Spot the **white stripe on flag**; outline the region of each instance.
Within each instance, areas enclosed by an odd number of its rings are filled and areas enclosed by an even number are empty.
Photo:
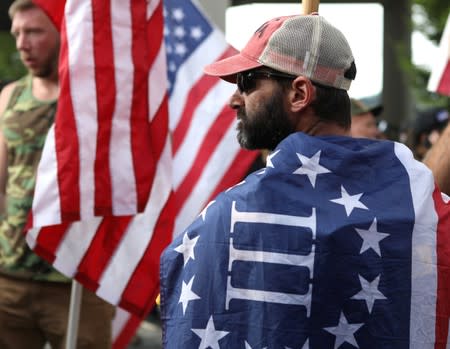
[[[110,157],[110,167],[112,191],[113,215],[125,215],[134,213],[137,206],[137,197],[135,181],[130,179],[130,176],[134,177],[134,170],[131,143],[130,119],[133,97],[133,80],[134,74],[132,52],[133,35],[132,31],[131,4],[129,0],[111,1],[111,14],[114,55],[115,80],[116,88],[115,104],[112,127]]]
[[[395,152],[408,173],[410,180],[410,187],[416,219],[421,225],[415,223],[412,238],[411,302],[410,335],[410,349],[434,349],[435,338],[437,287],[437,270],[436,237],[438,218],[435,208],[433,197],[433,193],[435,185],[432,173],[426,166],[414,160],[411,153],[405,145],[395,143]],[[434,232],[424,228],[434,226]]]
[[[437,54],[434,55],[432,65],[431,63],[432,69],[431,74],[428,83],[427,88],[429,91],[436,92],[440,86],[439,86],[442,78],[446,70],[450,70],[450,14],[449,14],[443,33],[439,46]]]
[[[57,164],[55,144],[55,132],[54,125],[52,125],[48,132],[40,162],[38,166],[36,183],[32,207],[33,217],[33,225],[38,227],[48,225],[53,225],[61,223],[60,199],[59,186],[54,183],[58,183],[57,178]]]
[[[160,0],[148,0],[147,3],[147,19],[149,19],[151,18],[153,14],[160,2]]]
[[[155,60],[150,70],[149,79],[149,120],[152,121],[157,112],[161,105],[166,95],[167,87],[167,71],[165,51],[165,46],[163,42]]]
[[[114,319],[112,323],[112,341],[114,342],[117,338],[122,332],[128,321],[131,317],[131,314],[121,308],[117,307],[115,311],[115,314]]]
[[[40,230],[40,228],[32,228],[27,231],[26,240],[26,241],[29,246],[33,251],[37,244],[37,238],[39,234]]]
[[[70,225],[63,238],[56,252],[56,258],[53,265],[57,270],[70,277],[74,276],[80,263],[92,241],[103,218],[91,218],[90,220],[78,221]]]
[[[96,142],[91,141],[97,137],[97,107],[96,103],[97,99],[95,77],[95,70],[93,46],[93,23],[91,3],[86,1],[68,0],[65,8],[66,28],[67,32],[69,64],[70,68],[70,89],[78,137],[80,166],[80,213],[81,219],[89,218],[93,215],[94,195],[94,170],[92,165],[95,161],[96,147]]]

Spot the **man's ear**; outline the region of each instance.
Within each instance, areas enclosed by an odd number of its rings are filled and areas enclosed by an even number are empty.
[[[315,88],[312,83],[309,79],[303,76],[298,76],[292,83],[292,89],[289,96],[290,108],[292,112],[298,112],[303,110],[310,105],[315,98]]]

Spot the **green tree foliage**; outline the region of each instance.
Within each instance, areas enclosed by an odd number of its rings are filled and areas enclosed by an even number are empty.
[[[450,2],[447,0],[413,0],[413,4],[417,5],[417,11],[421,11],[424,16],[424,22],[416,24],[416,28],[426,35],[430,40],[438,44],[442,35],[445,25],[447,19],[450,12]]]
[[[0,32],[0,83],[8,82],[9,81],[14,80],[25,74],[26,71],[20,60],[18,53],[15,47],[15,43],[10,33],[8,32]]]
[[[448,17],[450,12],[450,2],[447,0],[412,0],[413,10],[413,18],[419,18],[420,20],[413,21],[413,28],[423,33],[426,37],[437,45],[439,45],[445,26]],[[450,109],[450,98],[427,91],[427,86],[430,75],[430,71],[424,67],[416,66],[411,62],[402,62],[408,73],[413,90],[413,92],[418,108],[425,108],[429,106],[441,106]]]

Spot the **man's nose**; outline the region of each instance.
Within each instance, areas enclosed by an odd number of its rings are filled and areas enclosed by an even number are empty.
[[[244,104],[244,99],[243,99],[241,94],[237,88],[231,97],[230,96],[229,105],[230,107],[235,110],[241,108]]]
[[[23,34],[25,33],[21,33],[16,36],[16,48],[21,51],[30,49],[29,48],[29,41],[27,35]]]

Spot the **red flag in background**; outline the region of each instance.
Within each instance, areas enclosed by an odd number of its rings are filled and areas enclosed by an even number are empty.
[[[450,96],[450,14],[449,14],[443,34],[440,43],[438,52],[432,65],[432,70],[430,78],[428,82],[428,91],[435,92],[444,95]]]
[[[122,320],[123,328],[116,331],[119,342],[114,348],[122,348],[131,337],[139,322],[153,306],[159,290],[159,257],[164,248],[205,206],[216,194],[241,180],[258,153],[241,150],[236,140],[235,112],[225,106],[235,86],[202,74],[202,67],[232,52],[219,31],[213,27],[189,0],[167,0],[163,3],[159,0],[69,0],[56,2],[52,0],[35,0],[61,28],[60,81],[61,90],[55,124],[48,134],[37,176],[37,181],[27,240],[31,248],[65,274],[74,278],[106,300],[134,314],[131,320]]]

